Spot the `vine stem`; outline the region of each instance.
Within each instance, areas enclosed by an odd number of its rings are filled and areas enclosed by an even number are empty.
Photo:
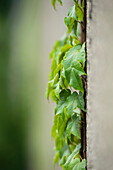
[[[84,30],[85,28],[85,27],[83,23],[79,21],[76,21],[80,23],[80,26],[81,24]]]
[[[81,124],[81,140],[82,138],[81,143],[81,147],[82,145],[81,150],[81,156],[87,160],[86,155],[86,112],[83,112],[82,121],[83,122],[85,122]],[[84,22],[83,21],[84,28],[81,24],[81,43],[84,44],[82,43],[86,42],[86,0],[84,0]],[[86,99],[87,91],[87,82],[86,84],[87,80],[87,77],[85,77],[83,82],[84,90],[84,96],[85,108],[87,111],[87,103]],[[87,74],[87,54],[86,57],[85,71]],[[82,3],[83,0],[81,0],[81,5]],[[86,49],[85,50],[86,52]],[[87,170],[87,167],[86,168]]]

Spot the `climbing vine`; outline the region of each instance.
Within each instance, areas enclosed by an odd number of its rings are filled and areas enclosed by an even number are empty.
[[[86,170],[86,161],[80,153],[81,147],[81,121],[83,112],[85,112],[84,103],[84,94],[83,81],[86,74],[84,70],[86,57],[85,56],[85,42],[81,45],[81,38],[80,27],[84,28],[84,0],[81,5],[78,0],[74,0],[74,5],[69,11],[67,17],[64,18],[64,21],[67,27],[67,31],[61,40],[56,42],[52,51],[50,54],[50,59],[52,59],[51,70],[49,77],[49,81],[47,86],[47,90],[46,94],[49,101],[49,95],[56,103],[54,119],[54,123],[52,129],[52,136],[55,140],[55,152],[54,163],[59,162],[60,166],[65,170]],[[52,0],[52,4],[55,9],[56,0]],[[62,0],[57,0],[61,4],[62,6]]]

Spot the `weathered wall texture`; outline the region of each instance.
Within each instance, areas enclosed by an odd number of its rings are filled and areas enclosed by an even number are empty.
[[[87,152],[88,170],[113,170],[113,0],[87,0],[87,40],[88,56],[87,54],[88,60],[88,103],[87,124]]]

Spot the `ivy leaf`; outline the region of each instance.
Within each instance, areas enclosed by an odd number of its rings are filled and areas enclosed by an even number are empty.
[[[64,21],[66,25],[67,26],[69,31],[71,31],[75,23],[76,26],[75,29],[76,31],[77,27],[77,17],[75,9],[75,5],[71,8],[70,9],[68,13],[68,16],[64,18]]]
[[[55,6],[56,0],[52,0],[52,4],[55,10]]]
[[[49,57],[50,59],[54,57],[56,58],[57,56],[60,52],[60,48],[64,46],[66,43],[67,45],[67,34],[60,40],[55,42],[52,52],[51,52]]]
[[[71,48],[72,48],[72,45],[68,44],[64,45],[66,46],[61,47],[61,54],[59,54],[59,59],[58,57],[59,62],[59,64],[62,60],[66,52]]]
[[[66,130],[68,135],[69,139],[71,139],[71,134],[72,134],[78,138],[81,139],[80,135],[80,131],[79,118],[78,118],[74,121],[70,120],[68,123]]]
[[[56,151],[57,150],[59,150],[60,152],[60,150],[64,145],[65,139],[63,135],[62,136],[58,135],[57,136],[55,140]]]
[[[69,165],[67,169],[68,170],[72,170],[75,165],[79,163],[80,163],[80,159],[78,158],[76,158],[72,160]]]
[[[69,50],[72,46],[73,45],[67,44],[61,48],[61,52],[63,53]]]
[[[74,92],[67,98],[66,103],[66,113],[68,117],[71,117],[73,113],[73,111],[76,111],[76,113],[80,113],[80,110],[79,109],[83,109],[81,110],[85,111],[84,106],[84,101],[82,92],[79,92],[79,94],[76,92]],[[76,108],[80,108],[77,110],[74,109],[78,109]]]
[[[78,19],[79,20],[83,22],[84,14],[83,8],[82,8],[80,4],[76,4],[76,7],[75,8]]]
[[[57,67],[57,63],[55,58],[54,56],[51,66],[51,72],[49,76],[49,80],[52,80],[55,76],[55,71]]]
[[[77,60],[76,62],[74,61],[73,60],[72,65],[71,67],[75,69],[76,73],[80,76],[82,75],[86,75],[86,74],[81,66],[81,65]]]
[[[80,148],[81,148],[81,144],[78,144],[75,149],[68,158],[66,162],[63,167],[65,170],[68,170],[68,167],[70,163],[79,152]]]
[[[52,4],[55,10],[55,8],[56,0],[52,0]],[[60,0],[57,1],[61,4],[59,5],[62,5],[62,1]]]
[[[83,93],[81,92],[79,92],[79,95],[77,92],[73,92],[68,98],[67,96],[66,105],[66,113],[68,117],[72,116],[74,110],[74,113],[77,113],[79,116],[80,112],[80,109],[84,111],[85,111],[84,106],[84,102]]]
[[[63,84],[64,79],[62,75],[61,75],[59,79],[60,85],[63,89],[64,86],[64,82]]]
[[[73,46],[80,44],[80,41],[78,37],[77,38],[73,32],[70,34],[70,35],[69,39],[71,43],[72,45],[73,43]],[[77,32],[77,34],[78,34],[78,33]]]
[[[57,124],[58,120],[56,115],[54,118],[54,123],[52,127],[51,134],[54,139],[56,137],[58,133],[57,128]]]
[[[61,4],[59,5],[62,5],[62,1],[60,0],[57,1]]]
[[[55,114],[58,115],[59,114],[63,114],[66,103],[67,96],[68,97],[71,93],[71,91],[70,90],[64,91],[66,90],[62,90],[60,94],[60,99],[57,103],[55,110]]]
[[[82,7],[84,10],[84,0],[82,2]]]
[[[57,88],[58,84],[59,76],[57,73],[55,77],[54,78],[53,80],[52,78],[52,80],[48,82],[46,94],[48,100],[49,100],[49,96],[52,92],[52,99],[54,100],[55,99],[55,101],[56,101],[55,97],[53,96],[56,95],[58,95],[58,86]],[[56,93],[54,89],[55,88],[56,88],[57,87]],[[57,97],[59,96],[56,96]]]
[[[50,79],[49,77],[50,81],[48,83],[46,95],[48,100],[49,98],[50,93],[54,91],[53,95],[52,93],[52,98],[54,94],[58,99],[60,99],[59,95],[60,89],[60,84],[58,71],[59,72],[61,68],[62,70],[62,67],[61,62],[56,68],[56,64],[53,64],[52,68],[50,69],[54,69],[56,70],[52,70],[50,75]]]
[[[60,86],[66,90],[68,89],[68,85],[69,85],[67,80],[66,79],[65,75],[65,71],[63,67],[61,74],[60,75],[59,82],[60,80]]]
[[[83,94],[84,92],[84,91],[82,83],[80,76],[79,76],[74,68],[70,68],[65,71],[66,78],[70,86],[71,85],[75,90],[80,90]]]
[[[56,97],[60,100],[60,94],[59,96],[60,90],[60,84],[59,81],[56,85],[55,92]]]
[[[56,151],[54,158],[54,165],[57,163],[60,157],[60,155],[59,151]]]
[[[79,0],[74,0],[75,3],[78,3]]]
[[[62,167],[63,163],[64,165],[67,159],[71,153],[70,149],[68,147],[64,152],[62,157],[59,163]]]
[[[56,96],[55,95],[55,90],[51,90],[50,92],[50,96],[52,100],[56,102],[57,100]]]
[[[76,62],[76,61],[80,62],[83,66],[84,69],[85,61],[85,43],[81,46],[80,44],[75,46],[75,47],[72,48],[66,53],[65,58],[63,62],[63,65],[65,70],[70,67],[71,67],[73,61]]]
[[[60,69],[62,72],[62,68],[63,66],[61,62],[60,64],[58,64],[54,72],[55,72],[55,76],[58,72],[59,74]]]
[[[66,112],[68,117],[72,116],[73,110],[77,107],[78,103],[78,96],[77,92],[74,92],[74,93],[70,95],[67,99],[66,104]]]
[[[78,45],[76,45],[76,46],[72,48],[66,53],[65,58],[63,62],[63,66],[65,71],[65,75],[68,82],[74,89],[75,87],[75,90],[79,90],[83,93],[84,92],[82,82],[80,76],[82,75],[86,75],[86,74],[83,69],[81,65],[82,64],[84,68],[85,61],[85,57],[84,52],[85,44],[82,45],[84,46]]]
[[[86,160],[84,159],[83,158],[82,162],[78,162],[73,168],[72,170],[85,170],[86,168]]]
[[[51,91],[51,86],[49,82],[47,85],[46,96],[48,101],[49,99],[49,95]]]
[[[51,133],[52,131],[52,136],[54,139],[57,135],[61,135],[59,136],[64,135],[65,137],[65,133],[67,121],[66,116],[64,120],[64,115],[58,114],[60,115],[55,115],[54,119],[54,123],[52,129]]]

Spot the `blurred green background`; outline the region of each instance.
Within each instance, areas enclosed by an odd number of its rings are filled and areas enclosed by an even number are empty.
[[[55,41],[59,39],[63,35],[65,28],[64,24],[63,19],[67,14],[67,12],[71,5],[71,1],[65,0],[63,7],[58,6],[55,12],[51,4],[51,0],[0,0],[0,116],[0,170],[53,170],[53,160],[54,152],[53,150],[54,142],[51,138],[51,129],[53,120],[54,110],[53,112],[54,103],[49,104],[45,96],[46,87],[48,79],[48,74],[50,70],[50,63],[48,59],[50,51],[51,51]],[[54,169],[61,169],[58,166]]]

